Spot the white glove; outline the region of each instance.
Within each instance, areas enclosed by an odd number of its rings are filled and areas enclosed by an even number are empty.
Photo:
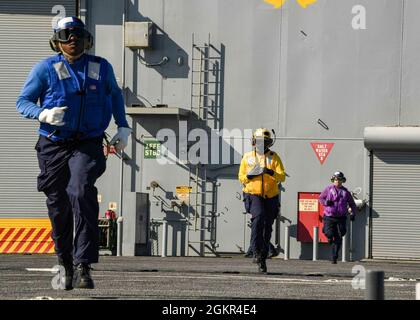
[[[39,121],[41,122],[50,124],[56,126],[62,126],[66,123],[63,122],[64,114],[68,107],[64,106],[65,107],[55,107],[51,109],[45,109],[40,113],[39,117]]]
[[[115,146],[116,151],[119,152],[121,151],[127,146],[128,142],[128,138],[130,135],[133,129],[125,127],[119,127],[118,130],[117,134],[111,139],[110,144]]]

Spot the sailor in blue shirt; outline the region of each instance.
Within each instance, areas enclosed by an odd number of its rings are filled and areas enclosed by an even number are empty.
[[[81,20],[75,17],[67,17],[59,20],[50,41],[50,47],[59,53],[42,61],[35,66],[29,75],[17,100],[17,109],[25,118],[36,119],[40,122],[38,142],[35,147],[41,172],[38,177],[37,190],[44,192],[47,197],[48,214],[52,225],[52,236],[59,262],[65,269],[65,282],[64,289],[81,288],[94,288],[94,283],[90,274],[90,263],[98,263],[99,249],[99,232],[98,221],[99,209],[95,181],[105,172],[106,164],[102,144],[104,133],[113,116],[119,132],[109,142],[115,145],[117,152],[122,151],[127,144],[131,131],[126,120],[122,93],[117,84],[112,66],[104,59],[84,53],[93,46],[93,39]]]

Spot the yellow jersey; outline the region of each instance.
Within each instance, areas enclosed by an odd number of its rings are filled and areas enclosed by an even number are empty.
[[[255,195],[261,196],[267,198],[271,198],[277,196],[279,192],[278,184],[285,181],[285,172],[283,164],[279,156],[274,152],[270,150],[263,155],[261,155],[253,151],[245,153],[241,161],[238,177],[240,181],[244,186],[243,191]],[[266,168],[274,171],[274,175],[264,174],[251,179],[247,179],[247,175],[258,163],[261,168]]]

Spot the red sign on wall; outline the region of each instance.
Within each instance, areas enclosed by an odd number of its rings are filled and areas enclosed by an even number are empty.
[[[322,231],[323,227],[323,220],[322,222],[324,208],[318,201],[320,194],[319,192],[298,192],[298,215],[297,236],[297,240],[301,242],[313,242],[313,227],[318,226],[319,243],[324,243],[328,242],[328,240]]]
[[[311,144],[311,145],[313,149],[321,164],[322,165],[325,161],[331,150],[334,145],[334,143],[316,142],[312,143]]]

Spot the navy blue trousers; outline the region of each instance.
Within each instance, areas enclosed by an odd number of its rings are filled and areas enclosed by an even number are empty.
[[[258,196],[249,194],[245,204],[250,209],[246,211],[252,214],[251,223],[251,236],[250,245],[255,255],[259,255],[264,258],[267,258],[272,231],[272,226],[279,212],[279,199],[277,196],[272,198],[265,198]]]
[[[41,135],[35,147],[37,154],[40,171],[37,182],[38,191],[44,192],[47,197],[46,202],[49,216],[52,226],[52,236],[55,246],[55,251],[60,261],[71,261],[75,264],[84,263],[98,263],[99,251],[99,229],[98,225],[99,207],[97,199],[97,190],[94,185],[97,179],[104,173],[106,166],[106,160],[104,156],[102,144],[102,137],[74,142],[56,143]]]
[[[342,245],[342,237],[346,234],[347,230],[346,228],[347,218],[345,217],[328,217],[324,216],[323,219],[324,226],[323,227],[323,232],[332,244],[332,253],[332,259],[338,260],[339,251]]]

